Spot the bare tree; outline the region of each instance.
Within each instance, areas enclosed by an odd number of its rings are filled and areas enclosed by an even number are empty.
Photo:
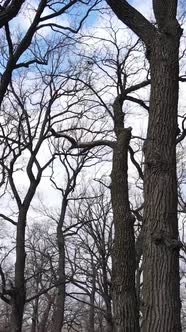
[[[68,33],[73,34],[79,31],[84,21],[87,17],[92,9],[100,2],[99,0],[93,1],[82,1],[76,0],[58,1],[40,0],[33,4],[29,1],[13,1],[6,0],[0,8],[0,28],[4,26],[3,43],[1,49],[2,49],[1,66],[2,69],[0,87],[0,105],[1,105],[8,87],[11,82],[13,72],[21,68],[28,67],[33,64],[40,64],[47,65],[49,54],[51,50],[48,44],[47,50],[44,46],[45,42],[45,38],[42,38],[42,31],[47,28],[51,31],[55,31],[55,34],[59,33],[64,34]],[[27,30],[22,29],[21,33],[17,34],[13,33],[15,29],[15,23],[12,23],[11,19],[17,16],[18,19],[22,20],[23,18],[20,14],[20,10],[21,8],[29,23],[29,12],[33,16]],[[60,18],[64,14],[68,14],[72,8],[76,11],[78,20],[70,25],[64,26],[60,21],[56,24],[56,18]],[[33,39],[35,45],[42,42],[43,50],[39,50],[32,45]],[[79,8],[81,8],[82,15],[80,15]]]
[[[71,195],[75,189],[78,175],[85,166],[91,157],[89,157],[88,153],[81,155],[77,154],[77,156],[70,156],[64,152],[64,156],[61,155],[62,152],[60,148],[60,158],[61,166],[64,168],[66,177],[66,182],[64,186],[56,183],[60,181],[58,181],[51,175],[51,180],[54,185],[56,189],[60,191],[62,197],[61,204],[61,208],[58,220],[57,221],[56,233],[57,241],[58,263],[56,278],[57,288],[55,300],[54,310],[52,318],[52,330],[55,330],[57,332],[61,332],[64,322],[65,298],[65,286],[66,282],[65,267],[65,262],[66,258],[65,251],[65,244],[67,240],[69,231],[71,235],[71,229],[75,227],[74,225],[68,225],[68,223],[65,223],[66,213],[69,201],[71,199]],[[79,223],[76,223],[77,228]],[[59,150],[58,146],[57,151]],[[81,227],[80,223],[79,227]]]
[[[143,256],[143,316],[142,331],[181,331],[180,316],[179,277],[179,255],[180,243],[178,239],[177,198],[176,153],[177,120],[178,98],[179,63],[179,46],[182,30],[176,18],[178,2],[175,0],[162,2],[157,0],[152,1],[154,14],[156,21],[156,27],[152,24],[138,11],[126,1],[116,1],[108,0],[107,2],[119,19],[141,38],[145,45],[147,59],[149,60],[151,72],[151,88],[148,133],[144,148],[145,160],[144,193],[145,197],[144,212],[144,233]]]
[[[75,295],[78,290],[82,290],[87,299],[86,301],[80,294],[77,298],[85,303],[89,306],[89,317],[87,325],[87,329],[94,332],[97,328],[98,324],[98,317],[101,313],[103,322],[104,329],[109,332],[113,329],[112,305],[111,294],[111,254],[113,243],[113,228],[111,203],[110,198],[105,188],[100,186],[96,189],[89,190],[86,194],[84,200],[80,202],[80,204],[72,207],[71,212],[74,218],[80,221],[83,225],[79,231],[70,242],[72,249],[74,246],[74,253],[68,254],[68,258],[71,268],[74,272],[72,282],[77,289],[72,291],[69,295]]]
[[[1,142],[1,156],[0,160],[2,180],[1,187],[2,193],[6,187],[16,202],[14,217],[18,219],[16,220],[3,212],[0,217],[16,227],[16,251],[15,274],[11,289],[7,289],[6,279],[3,273],[1,275],[2,285],[1,298],[11,305],[12,311],[11,327],[12,331],[21,331],[22,322],[25,302],[27,301],[26,296],[25,269],[25,260],[26,256],[25,247],[25,234],[27,215],[31,204],[44,172],[57,155],[55,149],[48,149],[47,141],[51,136],[50,127],[52,123],[62,122],[68,111],[68,117],[70,120],[70,100],[68,103],[68,95],[73,105],[78,101],[72,102],[72,96],[69,89],[67,78],[60,82],[57,87],[57,82],[53,83],[53,77],[51,71],[55,72],[59,65],[55,55],[50,59],[53,64],[45,73],[38,68],[38,77],[34,87],[28,91],[25,87],[28,83],[27,76],[24,71],[20,76],[20,81],[12,83],[6,101],[6,109],[3,108],[1,114],[0,136]],[[20,175],[21,169],[24,173],[29,183],[22,194],[19,183],[16,182],[16,174]],[[56,105],[63,96],[66,100],[67,108],[59,109],[56,113]],[[45,157],[41,159],[41,151],[44,148],[46,152]],[[42,88],[38,96],[38,87]],[[63,61],[63,56],[60,60]]]
[[[131,73],[127,66],[131,59],[133,51],[138,53],[139,47],[138,41],[128,43],[125,48],[124,44],[120,45],[117,39],[117,33],[111,25],[111,39],[110,43],[115,50],[109,53],[109,40],[106,38],[94,38],[107,45],[106,54],[102,54],[97,58],[95,53],[91,63],[91,56],[86,53],[81,64],[84,70],[80,69],[71,79],[78,80],[87,87],[89,94],[86,99],[95,100],[95,107],[111,118],[112,123],[110,131],[105,134],[106,130],[102,132],[102,138],[98,140],[93,140],[89,142],[81,140],[77,140],[65,133],[52,130],[54,136],[67,138],[71,144],[71,149],[80,147],[83,151],[90,150],[98,146],[107,146],[111,148],[113,152],[111,180],[111,192],[115,233],[114,245],[112,255],[112,292],[114,312],[114,322],[116,330],[121,328],[121,331],[127,327],[130,330],[139,330],[138,313],[138,304],[136,295],[135,280],[136,259],[134,229],[134,224],[135,218],[131,211],[128,190],[128,149],[131,153],[131,159],[138,171],[141,178],[143,179],[143,173],[138,163],[135,159],[133,150],[131,146],[129,148],[131,137],[131,128],[126,127],[124,104],[128,101],[136,103],[146,110],[148,110],[148,105],[142,101],[140,97],[133,97],[134,93],[150,84],[148,77],[134,83],[131,79],[130,75],[137,75],[137,79],[140,80],[138,73],[140,69],[135,68],[134,72]],[[108,83],[102,87],[96,86],[95,71],[98,76],[100,72],[104,74]],[[113,89],[111,100],[108,90]],[[110,138],[105,140],[105,136]]]
[[[27,325],[32,332],[43,331],[47,331],[50,324],[53,308],[55,296],[55,289],[57,285],[54,273],[57,268],[57,256],[56,247],[53,242],[55,238],[53,234],[53,225],[51,224],[46,225],[42,223],[34,222],[31,226],[27,228],[25,245],[27,257],[25,271],[25,278],[27,295],[24,316],[23,329]]]

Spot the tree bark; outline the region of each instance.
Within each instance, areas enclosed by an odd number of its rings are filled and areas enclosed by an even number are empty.
[[[112,308],[110,290],[110,285],[108,284],[107,271],[107,263],[105,255],[105,252],[102,257],[102,263],[103,281],[103,287],[104,291],[103,298],[105,302],[106,310],[105,316],[106,322],[106,331],[108,332],[112,332],[113,330],[113,325]]]
[[[58,260],[58,282],[57,293],[52,321],[53,326],[52,327],[54,332],[61,332],[64,320],[65,295],[65,283],[66,279],[65,272],[65,240],[62,227],[64,223],[66,211],[68,203],[67,196],[68,196],[68,192],[67,191],[63,198],[61,207],[61,211],[59,221],[57,227],[57,241],[59,257]]]
[[[39,301],[39,298],[36,298],[34,304],[33,308],[32,319],[31,332],[37,332],[38,318]],[[37,286],[37,293],[38,291],[38,284]]]
[[[111,192],[113,212],[113,217],[115,229],[115,234],[113,251],[112,256],[113,269],[112,280],[112,293],[114,317],[114,332],[135,332],[139,331],[138,314],[137,302],[135,288],[135,245],[133,225],[133,218],[130,210],[128,194],[128,177],[127,173],[128,167],[128,147],[131,135],[131,131],[128,129],[118,129],[118,124],[116,129],[117,137],[117,141],[115,144],[113,151],[112,186]]]
[[[179,69],[178,58],[180,31],[177,21],[174,19],[163,26],[164,32],[157,34],[153,42],[153,46],[149,50],[149,58],[151,70],[151,91],[150,102],[149,123],[147,137],[144,150],[145,156],[144,197],[145,201],[144,214],[144,236],[143,259],[143,318],[142,331],[161,332],[181,332],[180,317],[179,278],[179,251],[177,209],[177,186],[176,163],[176,141],[177,129],[178,85]],[[160,19],[160,25],[162,28],[162,20]]]
[[[12,0],[10,4],[11,5],[5,6],[7,7],[2,6],[0,12],[0,28],[1,28],[5,25],[17,15],[21,7],[25,1],[26,0]]]
[[[15,286],[12,290],[11,307],[12,311],[11,324],[11,332],[21,332],[22,330],[22,325],[24,309],[26,295],[24,275],[25,263],[25,259],[26,255],[25,250],[25,234],[26,218],[27,210],[23,207],[21,208],[20,208],[17,226],[16,247],[16,252],[15,275]]]
[[[113,326],[112,307],[110,290],[110,286],[107,275],[107,267],[108,261],[107,263],[105,248],[104,249],[102,252],[101,262],[102,262],[103,283],[103,298],[105,302],[106,312],[105,311],[106,327],[106,332],[112,332],[113,330]]]
[[[117,5],[114,0],[107,0],[108,3],[119,18],[141,38],[145,44],[147,51],[146,55],[150,62],[151,76],[151,89],[149,119],[147,138],[144,146],[145,162],[144,189],[144,226],[143,263],[143,317],[142,332],[177,332],[181,331],[180,316],[179,275],[179,251],[177,209],[177,187],[176,164],[176,145],[177,123],[178,93],[179,61],[178,57],[180,36],[182,32],[176,18],[177,0],[153,0],[153,8],[157,24],[157,28],[153,27],[136,9],[129,5],[127,1],[121,0],[117,1]]]
[[[55,304],[54,311],[52,319],[52,330],[56,332],[61,332],[63,324],[64,318],[65,295],[65,246],[64,248],[65,242],[63,232],[63,231],[60,224],[58,224],[57,231],[57,239],[59,256],[58,263],[58,282],[59,284],[57,288],[57,292]]]

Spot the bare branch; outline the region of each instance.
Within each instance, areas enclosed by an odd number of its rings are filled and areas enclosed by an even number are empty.
[[[144,81],[140,83],[138,83],[134,85],[133,85],[130,87],[125,89],[125,94],[128,94],[136,91],[140,89],[149,85],[150,85],[151,81],[152,80],[147,79],[149,80]]]
[[[64,138],[68,140],[71,144],[71,148],[69,149],[77,148],[81,148],[87,150],[91,149],[95,147],[102,146],[108,146],[112,148],[114,148],[113,147],[115,143],[111,141],[107,140],[100,140],[89,142],[76,142],[75,139],[68,135],[58,132],[57,132],[52,128],[50,128],[50,130],[52,133],[54,137],[59,138]]]
[[[129,146],[128,149],[129,149],[130,157],[132,162],[136,168],[138,172],[139,176],[143,181],[144,177],[144,176],[141,168],[139,164],[135,159],[134,156],[134,152],[131,146]]]
[[[117,0],[119,1],[111,0],[107,0],[108,5],[109,5],[118,18],[131,29],[135,34],[145,42],[146,46],[151,44],[151,43],[157,32],[156,28],[138,11],[126,1],[124,0]]]
[[[7,221],[16,226],[17,226],[17,222],[16,222],[10,218],[5,215],[1,213],[0,214],[0,218],[1,218]]]
[[[126,100],[139,104],[139,105],[148,111],[149,111],[149,107],[147,106],[143,100],[130,96],[126,96],[125,99]]]

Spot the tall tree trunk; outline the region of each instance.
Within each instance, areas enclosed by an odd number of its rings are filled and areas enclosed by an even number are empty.
[[[179,276],[179,251],[177,209],[177,187],[176,164],[176,147],[177,123],[178,93],[179,63],[178,59],[179,55],[179,45],[180,37],[182,32],[176,19],[176,15],[178,0],[152,0],[154,13],[156,19],[157,27],[153,26],[148,20],[125,0],[107,0],[108,3],[119,18],[134,32],[142,39],[146,46],[151,72],[151,93],[150,100],[149,121],[147,139],[144,146],[145,160],[144,193],[145,202],[144,205],[144,224],[143,263],[143,317],[142,332],[181,332],[180,315]]]
[[[147,332],[181,332],[180,319],[179,276],[179,251],[177,209],[177,190],[176,157],[177,115],[178,99],[178,81],[179,71],[178,58],[180,30],[175,18],[166,27],[166,32],[157,34],[153,42],[153,46],[148,51],[151,70],[151,91],[150,102],[149,123],[147,137],[144,149],[145,159],[144,196],[145,200],[144,217],[144,236],[143,259],[143,320],[142,331]]]
[[[112,286],[113,288],[112,293],[114,317],[114,332],[135,332],[139,331],[137,302],[135,288],[135,245],[133,225],[134,220],[130,211],[128,192],[128,177],[127,173],[128,167],[128,147],[131,135],[130,129],[116,128],[117,140],[114,147],[113,152],[112,181],[112,187],[111,192],[113,212],[113,217],[115,229],[115,234],[113,251],[112,256],[113,267],[112,282]],[[116,102],[114,106],[116,107]]]
[[[36,298],[34,304],[33,308],[32,319],[31,332],[37,332],[38,318],[38,312],[39,298]],[[38,284],[37,286],[37,293],[38,291]]]
[[[111,296],[110,291],[110,287],[107,275],[107,260],[105,256],[105,251],[102,255],[102,264],[103,282],[103,286],[104,294],[103,296],[106,308],[105,318],[106,320],[106,332],[112,332],[113,330],[113,322],[112,311]]]
[[[112,308],[111,299],[109,295],[105,294],[104,299],[106,307],[105,320],[106,318],[106,332],[113,332],[113,321]]]
[[[48,323],[48,319],[52,304],[53,304],[53,298],[48,294],[46,294],[48,300],[47,305],[44,312],[43,312],[40,323],[38,325],[38,332],[45,332],[49,329],[47,329]],[[52,327],[51,331],[52,331],[56,332],[55,331]]]
[[[92,287],[90,297],[90,302],[89,315],[89,319],[88,332],[93,332],[96,330],[94,329],[95,323],[95,309],[94,307],[95,303],[96,285],[96,269],[94,263],[93,258],[91,255],[91,259],[92,277],[91,285]]]
[[[63,197],[60,216],[57,228],[57,241],[59,257],[58,262],[58,282],[57,293],[52,321],[52,325],[53,331],[57,332],[61,332],[64,320],[65,297],[65,283],[66,279],[65,274],[65,240],[62,227],[63,227],[68,201],[67,199],[68,193],[67,194],[63,196]]]
[[[59,256],[58,263],[58,282],[57,293],[55,303],[54,311],[52,319],[52,330],[56,332],[61,332],[62,326],[63,326],[64,316],[65,296],[65,242],[63,232],[60,223],[57,228],[57,239]]]
[[[24,309],[26,293],[25,286],[24,274],[25,266],[25,255],[26,257],[25,248],[25,233],[26,219],[27,209],[26,211],[24,207],[21,207],[19,213],[18,222],[17,226],[16,247],[16,252],[15,275],[15,286],[12,292],[11,307],[12,311],[11,316],[11,332],[21,332],[22,330],[22,326]]]

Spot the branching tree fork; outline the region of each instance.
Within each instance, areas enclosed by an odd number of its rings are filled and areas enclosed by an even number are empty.
[[[34,17],[29,27],[26,32],[24,30],[22,38],[13,35],[11,27],[9,23],[18,14],[24,3],[29,4],[24,0],[20,1],[8,0],[0,7],[0,28],[4,27],[5,35],[5,40],[6,42],[4,46],[7,50],[6,59],[6,65],[4,62],[1,69],[0,92],[0,105],[1,105],[9,84],[10,84],[13,72],[17,69],[28,67],[33,64],[37,63],[45,65],[47,64],[50,51],[48,49],[47,53],[42,52],[36,55],[34,49],[31,53],[31,57],[24,55],[29,49],[34,38],[37,39],[38,35],[38,31],[41,32],[43,28],[48,28],[56,32],[77,33],[80,29],[83,23],[91,11],[101,0],[97,0],[92,2],[88,1],[71,0],[67,1],[55,1],[41,0],[35,5],[37,6],[34,11]],[[74,26],[65,26],[62,24],[56,24],[55,19],[62,16],[63,14],[67,14],[70,9],[78,3],[82,8],[83,15]],[[21,61],[19,63],[20,57],[23,57]],[[45,14],[47,9],[49,14]],[[84,12],[84,7],[87,8]]]
[[[32,299],[27,297],[27,289],[25,277],[25,262],[26,258],[25,241],[25,235],[28,212],[38,187],[42,178],[43,173],[59,153],[55,149],[47,150],[48,140],[51,136],[50,129],[51,124],[61,123],[67,112],[70,119],[70,105],[65,109],[59,109],[58,113],[55,110],[55,103],[69,91],[65,85],[69,79],[64,80],[64,87],[61,81],[58,87],[53,83],[52,74],[46,81],[42,80],[43,88],[38,101],[31,100],[37,91],[37,85],[25,98],[23,83],[25,78],[24,75],[18,88],[15,84],[11,84],[11,92],[9,89],[9,94],[10,98],[7,102],[7,110],[2,114],[0,128],[1,152],[0,162],[2,179],[2,191],[4,186],[9,189],[15,200],[17,213],[15,220],[5,214],[1,213],[0,217],[16,227],[15,269],[15,272],[11,288],[7,287],[7,282],[2,269],[0,274],[2,283],[2,289],[0,295],[1,299],[10,305],[12,314],[11,325],[11,331],[22,331],[22,326],[25,303],[34,299],[35,295]],[[24,194],[21,193],[15,179],[16,170],[25,169],[26,176],[29,182]],[[44,161],[40,159],[40,154],[43,147],[47,152]],[[24,153],[27,157],[25,166],[20,165]],[[30,110],[33,106],[37,108],[37,116],[35,117]],[[52,67],[55,73],[56,67]]]
[[[127,73],[125,69],[125,64],[136,45],[136,43],[129,48],[123,60],[121,60],[119,55],[117,59],[112,59],[115,77],[113,85],[116,89],[117,93],[110,109],[104,102],[102,98],[101,93],[94,88],[94,84],[89,80],[86,81],[81,75],[72,76],[71,79],[77,80],[85,85],[99,101],[105,111],[110,115],[113,122],[113,131],[115,136],[115,140],[102,139],[83,142],[75,139],[70,135],[64,131],[57,131],[52,127],[50,129],[54,137],[67,139],[71,145],[70,150],[75,148],[81,149],[81,154],[99,146],[107,146],[111,148],[113,153],[111,180],[111,192],[114,226],[115,230],[114,243],[112,254],[112,296],[114,313],[113,328],[117,331],[123,331],[127,330],[134,331],[139,331],[138,303],[136,294],[135,283],[136,257],[134,231],[134,224],[135,218],[131,211],[130,207],[128,183],[128,149],[131,153],[131,159],[137,169],[139,175],[143,180],[143,173],[139,165],[135,159],[132,147],[130,146],[131,134],[132,128],[126,128],[124,118],[124,103],[128,100],[141,105],[146,110],[148,110],[148,106],[138,98],[134,98],[132,93],[150,84],[150,80],[147,79],[141,82],[130,85],[127,78]],[[116,47],[119,53],[121,50],[116,43]]]

